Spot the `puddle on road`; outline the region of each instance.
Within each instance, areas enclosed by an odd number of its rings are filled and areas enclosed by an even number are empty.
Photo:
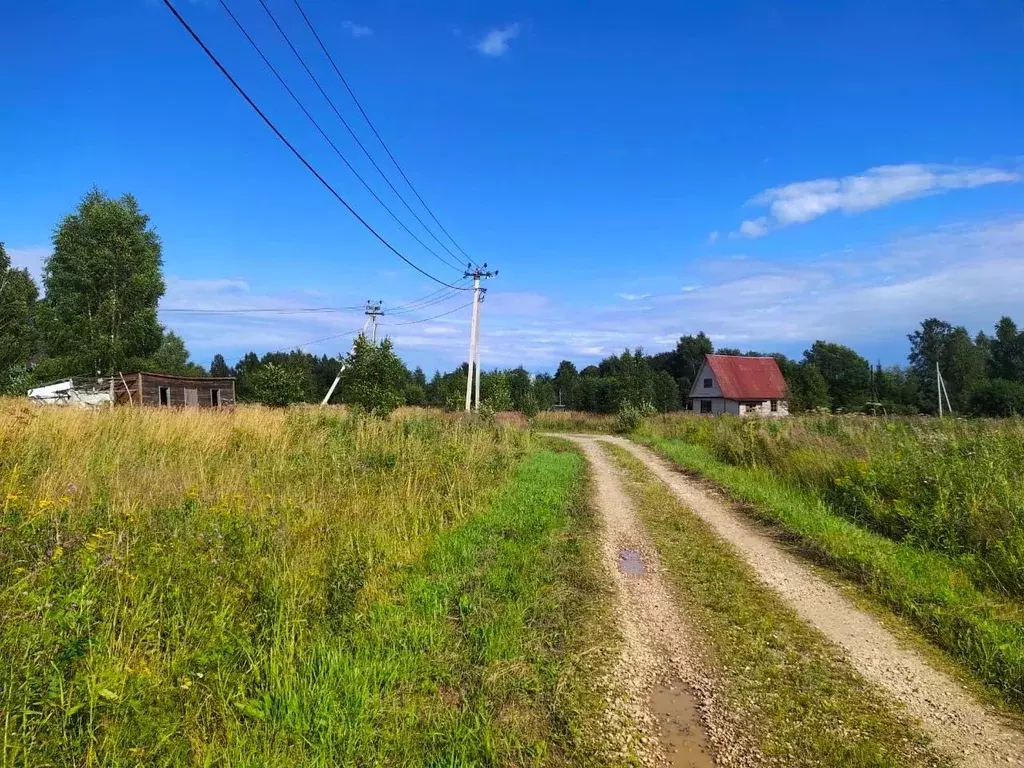
[[[694,698],[686,688],[680,684],[672,687],[659,683],[651,693],[651,709],[657,720],[660,728],[659,738],[667,758],[667,765],[677,768],[715,768],[708,739]]]
[[[619,568],[622,573],[633,576],[641,576],[646,574],[647,570],[641,555],[638,551],[631,549],[625,549],[620,551],[619,556]]]

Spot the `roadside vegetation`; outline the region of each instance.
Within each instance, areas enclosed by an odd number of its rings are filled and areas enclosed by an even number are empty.
[[[384,419],[306,409],[210,411],[32,409],[12,400],[0,401],[0,765],[126,766],[147,765],[598,765],[591,732],[603,706],[580,659],[603,631],[585,498],[585,469],[577,453],[551,451],[523,430],[416,413]]]
[[[701,520],[675,499],[669,490],[624,449],[606,443],[602,447],[624,471],[628,492],[657,548],[660,562],[689,618],[706,643],[705,652],[732,712],[770,764],[793,766],[931,766],[944,764],[927,745],[927,740],[911,722],[888,707],[874,689],[846,665],[830,644],[804,622],[768,587],[762,584],[746,563]]]
[[[683,467],[699,473],[747,504],[754,514],[779,525],[799,541],[801,549],[862,585],[869,593],[910,622],[1018,706],[1024,706],[1024,523],[1024,486],[1019,470],[1023,456],[1021,422],[901,421],[827,417],[808,417],[777,421],[683,418],[649,420],[636,436]]]

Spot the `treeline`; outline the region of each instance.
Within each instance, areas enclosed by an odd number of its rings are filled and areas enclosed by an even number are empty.
[[[110,375],[119,371],[145,370],[181,375],[206,375],[206,369],[191,360],[183,340],[158,322],[157,306],[165,291],[160,240],[131,195],[113,199],[94,188],[54,230],[53,252],[44,265],[42,293],[26,269],[14,269],[0,242],[0,394],[23,394],[30,386],[70,376]],[[987,416],[1024,415],[1024,335],[1010,317],[1002,317],[991,336],[930,317],[908,336],[910,347],[907,366],[876,366],[848,346],[817,340],[798,361],[773,352],[790,387],[790,409],[796,411],[823,409],[848,412],[933,413],[939,410],[935,368],[940,369],[955,413]],[[212,359],[209,374],[235,376],[239,400],[277,405],[320,401],[344,363],[348,366],[333,400],[385,411],[402,404],[458,409],[464,406],[467,365],[427,378],[422,369],[409,370],[395,354],[389,340],[374,345],[361,337],[348,357],[317,356],[302,351],[249,353],[230,367],[221,354]],[[516,410],[528,413],[557,406],[600,413],[616,412],[624,406],[667,412],[686,407],[689,390],[707,353],[758,355],[769,353],[715,348],[704,332],[681,337],[673,350],[647,355],[642,349],[626,350],[580,370],[569,360],[562,361],[554,375],[532,375],[522,367],[486,372],[481,377],[482,402],[493,411]]]
[[[673,350],[647,355],[641,349],[627,350],[580,369],[570,361],[562,360],[555,374],[531,374],[523,367],[483,372],[481,379],[481,401],[493,411],[517,410],[527,413],[558,407],[600,413],[615,413],[627,404],[664,413],[685,408],[689,391],[707,353],[775,357],[790,389],[790,409],[795,412],[818,410],[899,414],[937,413],[936,363],[941,371],[953,409],[958,414],[985,416],[1024,415],[1024,335],[1009,316],[998,321],[992,337],[982,332],[972,338],[966,329],[934,318],[923,321],[919,329],[909,335],[908,366],[875,366],[849,346],[818,340],[797,361],[781,354],[716,347],[704,332],[681,337]],[[293,351],[246,355],[231,368],[220,354],[213,359],[211,375],[234,375],[240,400],[273,404],[320,402],[345,359]],[[387,340],[375,353],[388,362],[363,362],[373,345],[363,340],[341,381],[335,402],[358,402],[352,388],[368,369],[387,391],[391,402],[459,410],[464,406],[467,365],[427,378],[422,368],[408,369],[394,354]]]
[[[982,331],[972,338],[967,329],[935,318],[926,319],[909,337],[908,366],[875,366],[849,346],[818,340],[797,361],[782,354],[715,347],[704,332],[681,337],[673,350],[646,356],[638,349],[608,358],[579,370],[569,361],[562,361],[553,379],[558,400],[569,409],[608,413],[618,411],[624,404],[646,404],[662,412],[686,407],[687,396],[707,354],[770,356],[776,359],[789,387],[792,412],[816,410],[901,414],[934,413],[938,411],[937,369],[941,374],[955,413],[982,416],[1024,415],[1024,335],[1010,317],[1000,318],[991,337]]]

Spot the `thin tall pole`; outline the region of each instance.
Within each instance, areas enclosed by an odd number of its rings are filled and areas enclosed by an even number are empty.
[[[475,362],[475,403],[476,410],[479,410],[481,402],[480,395],[481,368],[480,365],[480,330],[481,318],[478,310],[477,317],[475,340],[475,352],[474,356]],[[482,292],[480,296],[477,300],[478,304],[482,302],[483,298]]]
[[[471,401],[473,390],[474,367],[477,325],[478,321],[480,288],[480,273],[477,271],[473,273],[474,281],[473,307],[470,334],[468,356],[467,382],[465,400],[465,410],[468,414],[471,410]]]
[[[936,383],[938,400],[939,416],[941,419],[943,416],[943,397],[941,375],[938,361],[936,364]]]

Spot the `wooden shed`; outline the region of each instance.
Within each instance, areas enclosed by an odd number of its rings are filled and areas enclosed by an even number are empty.
[[[235,379],[229,378],[172,376],[165,374],[139,372],[114,377],[114,390],[117,403],[123,404],[172,407],[231,407],[235,405]]]

